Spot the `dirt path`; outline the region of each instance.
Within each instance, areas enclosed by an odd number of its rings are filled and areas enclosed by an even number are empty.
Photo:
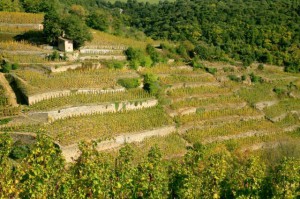
[[[5,91],[5,92],[7,95],[9,104],[12,106],[18,106],[17,101],[16,95],[15,94],[5,77],[3,73],[0,73],[0,83],[3,87]]]

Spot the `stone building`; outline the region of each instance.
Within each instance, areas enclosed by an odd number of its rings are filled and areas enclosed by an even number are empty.
[[[63,37],[59,37],[58,40],[58,48],[60,51],[69,52],[73,52],[73,41],[65,38]]]

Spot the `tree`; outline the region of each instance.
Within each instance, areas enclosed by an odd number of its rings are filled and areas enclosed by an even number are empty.
[[[145,90],[152,94],[158,94],[158,93],[160,89],[159,80],[158,82],[158,77],[152,74],[145,74],[144,77],[144,88],[143,86],[144,90]]]
[[[87,41],[91,41],[92,39],[92,35],[89,29],[83,20],[81,20],[78,16],[74,15],[68,15],[63,19],[62,24],[62,30],[66,32],[65,33],[66,37],[74,41],[74,46],[76,49],[82,46]]]
[[[5,11],[14,12],[19,11],[21,10],[21,6],[18,0],[1,0],[0,3],[0,11]]]
[[[58,13],[54,10],[51,10],[45,14],[44,21],[44,28],[43,32],[46,39],[49,43],[53,44],[57,43],[58,37],[62,34],[61,19],[61,18]]]
[[[106,31],[108,29],[109,25],[108,19],[108,15],[103,13],[99,11],[94,11],[88,16],[86,22],[88,26],[94,29],[102,31]]]

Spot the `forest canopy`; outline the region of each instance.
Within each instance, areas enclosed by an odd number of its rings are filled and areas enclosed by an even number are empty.
[[[156,39],[164,39],[179,42],[190,41],[198,49],[202,49],[202,52],[195,50],[190,54],[192,59],[195,56],[203,59],[212,60],[220,60],[224,61],[232,59],[243,62],[245,66],[250,65],[253,61],[284,66],[287,72],[299,72],[300,68],[300,1],[296,0],[276,0],[272,1],[240,0],[228,0],[224,1],[214,0],[191,0],[161,1],[157,4],[144,3],[136,0],[129,0],[126,2],[115,1],[114,3],[104,0],[77,1],[73,0],[62,1],[56,0],[47,1],[43,0],[24,0],[18,1],[6,0],[0,2],[0,10],[36,12],[47,12],[52,9],[58,10],[63,13],[67,12],[75,15],[80,13],[85,15],[80,17],[91,27],[103,31],[108,31],[114,34],[122,34],[128,36],[139,37],[134,30],[132,32],[132,27],[144,32],[146,35]],[[126,27],[131,27],[130,31],[126,31]]]

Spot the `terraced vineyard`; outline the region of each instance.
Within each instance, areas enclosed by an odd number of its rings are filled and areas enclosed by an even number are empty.
[[[170,59],[168,63],[160,63],[150,67],[140,67],[136,70],[130,68],[123,51],[130,46],[137,48],[145,49],[148,44],[155,44],[155,41],[138,41],[128,38],[123,38],[93,30],[94,40],[89,42],[74,54],[68,54],[74,58],[67,61],[59,60],[51,61],[46,57],[54,51],[45,50],[40,46],[24,42],[0,40],[1,56],[11,63],[21,63],[19,68],[8,72],[5,77],[10,84],[6,85],[16,94],[19,105],[13,106],[10,102],[4,85],[0,84],[0,131],[8,132],[43,133],[51,137],[62,149],[68,161],[77,154],[70,154],[77,150],[77,142],[96,140],[101,141],[106,140],[104,149],[111,149],[129,141],[137,151],[136,157],[143,155],[152,146],[156,144],[161,148],[165,158],[176,158],[185,155],[186,147],[200,142],[210,148],[221,146],[236,152],[254,151],[265,148],[276,148],[280,143],[293,141],[299,143],[300,109],[300,75],[287,73],[275,66],[266,66],[262,69],[258,69],[258,64],[254,64],[246,68],[235,64],[216,62],[201,62],[206,67],[196,69],[180,61]],[[23,18],[6,18],[0,11],[0,23],[40,23],[44,16],[38,14],[31,18],[27,16]],[[157,76],[160,91],[154,94],[142,88],[145,74]],[[124,78],[138,79],[142,86],[136,85],[134,89],[122,87],[117,81]],[[0,30],[7,31],[13,34],[19,32],[14,28],[7,26],[0,26]],[[120,56],[122,67],[116,68],[109,66],[119,61],[115,57]],[[50,114],[65,116],[51,119]],[[88,63],[92,67],[82,67]],[[26,31],[25,27],[18,30]],[[127,111],[126,105],[131,106]]]

